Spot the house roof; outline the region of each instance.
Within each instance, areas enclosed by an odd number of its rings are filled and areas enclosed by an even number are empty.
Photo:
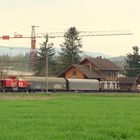
[[[100,79],[105,77],[101,76],[101,74],[99,74],[95,71],[94,70],[90,70],[90,68],[89,67],[85,65],[74,64],[69,67],[59,75],[58,74],[59,77],[64,76],[65,72],[66,72],[73,67],[82,72],[87,78],[94,79]]]
[[[110,61],[110,60],[99,57],[100,58],[85,58],[83,61],[82,60],[80,64],[84,64],[85,61],[89,61],[90,62],[94,65],[100,70],[107,70],[120,71],[121,70],[120,67],[117,66],[117,65]]]
[[[138,77],[120,77],[119,79],[118,77],[118,82],[121,84],[129,84],[138,83],[139,81]]]

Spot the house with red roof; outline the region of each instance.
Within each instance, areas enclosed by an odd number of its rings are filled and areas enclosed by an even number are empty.
[[[101,80],[108,81],[116,81],[117,79],[118,74],[121,70],[120,67],[119,67],[115,64],[109,60],[104,58],[98,57],[96,58],[86,58],[81,61],[80,64],[74,64],[70,66],[65,70],[61,73],[60,72],[59,77],[69,78],[86,79],[98,79],[100,82]]]

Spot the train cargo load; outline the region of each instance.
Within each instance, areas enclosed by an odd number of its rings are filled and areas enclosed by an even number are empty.
[[[100,86],[99,85],[99,81],[95,79],[67,79],[69,84],[69,91],[99,91]]]
[[[24,77],[24,81],[25,80],[29,83],[30,83],[31,86],[30,87],[31,91],[47,91],[45,90],[54,91],[66,91],[67,89],[67,85],[65,84],[67,84],[65,79],[63,78],[51,77],[45,78],[47,77]]]

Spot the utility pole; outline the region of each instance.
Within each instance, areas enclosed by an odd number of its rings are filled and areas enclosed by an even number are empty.
[[[12,50],[15,49],[11,47],[9,48],[10,50],[10,60],[12,55]]]
[[[48,38],[48,34],[46,34],[45,37],[45,42],[46,54],[45,53],[46,61],[46,70],[45,68],[46,72],[46,92],[48,92],[48,56],[47,52]]]
[[[48,68],[48,56],[47,52],[48,54],[47,47],[49,47],[53,46],[53,43],[49,43],[48,45],[48,41],[49,37],[47,33],[45,36],[45,45],[46,51],[45,55],[46,59],[46,69],[45,67],[46,75],[46,92],[48,92],[48,77],[49,73]]]

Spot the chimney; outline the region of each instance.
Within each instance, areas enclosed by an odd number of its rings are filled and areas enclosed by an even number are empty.
[[[92,69],[92,65],[93,64],[89,63],[89,71],[93,70]]]

